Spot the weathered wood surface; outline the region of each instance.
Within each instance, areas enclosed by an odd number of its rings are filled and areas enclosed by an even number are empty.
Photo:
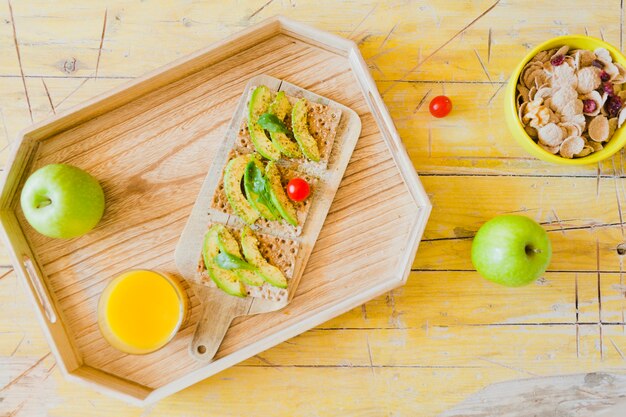
[[[216,416],[248,414],[252,403],[257,415],[360,415],[432,416],[449,409],[494,382],[585,372],[622,373],[625,369],[626,340],[623,253],[617,246],[625,241],[623,211],[625,196],[624,151],[595,167],[556,167],[532,159],[511,140],[501,115],[502,85],[527,48],[555,35],[587,32],[622,48],[624,12],[618,0],[604,2],[601,7],[584,0],[533,3],[508,0],[413,2],[258,1],[224,2],[30,2],[13,0],[0,6],[0,149],[30,122],[76,104],[271,15],[280,13],[357,41],[433,203],[433,212],[407,285],[142,411],[64,381],[56,368],[26,298],[0,251],[0,262],[0,415],[23,416],[125,415],[168,416],[202,415],[210,409]],[[471,269],[468,255],[472,235],[489,216],[506,212],[523,212],[548,227],[556,251],[548,273],[536,284],[520,289],[503,289],[482,280]],[[428,115],[428,99],[443,92],[451,96],[455,107],[451,116],[438,121]],[[267,401],[271,393],[280,393],[281,401]]]
[[[592,416],[617,417],[626,415],[626,377],[619,375],[612,375],[604,373],[589,373],[577,375],[537,378],[495,384],[476,394],[453,409],[440,415],[440,417],[531,417],[540,416],[583,417]]]

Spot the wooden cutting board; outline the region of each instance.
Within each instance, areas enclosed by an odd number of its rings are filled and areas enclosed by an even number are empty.
[[[199,360],[211,360],[217,351],[233,319],[239,316],[256,314],[279,310],[287,305],[295,293],[307,261],[312,251],[361,132],[361,122],[359,116],[352,109],[289,83],[266,75],[258,75],[248,81],[226,133],[222,144],[206,177],[187,223],[180,238],[175,254],[176,264],[182,276],[193,283],[192,288],[203,304],[203,310],[189,349],[191,355]],[[288,96],[303,97],[312,102],[319,103],[341,110],[341,116],[326,171],[317,174],[318,180],[311,198],[311,206],[300,236],[293,238],[299,245],[292,277],[289,282],[287,299],[276,301],[250,297],[242,298],[231,296],[216,288],[206,286],[195,282],[203,239],[210,223],[219,223],[230,226],[241,226],[240,222],[237,218],[211,208],[212,200],[230,151],[233,147],[243,120],[246,116],[248,92],[252,86],[267,85],[272,91],[284,91]]]

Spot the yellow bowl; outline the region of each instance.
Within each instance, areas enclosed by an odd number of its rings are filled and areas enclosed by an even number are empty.
[[[571,48],[593,50],[602,47],[608,50],[615,61],[626,67],[626,57],[611,45],[599,39],[582,35],[568,35],[554,38],[539,45],[528,53],[515,69],[510,78],[505,91],[505,119],[511,133],[517,142],[530,154],[545,161],[566,165],[580,165],[593,164],[608,158],[617,152],[626,145],[626,132],[623,127],[617,129],[605,147],[601,150],[581,158],[570,159],[552,154],[542,148],[526,133],[518,115],[516,103],[516,87],[523,68],[535,55],[542,51],[567,45]]]

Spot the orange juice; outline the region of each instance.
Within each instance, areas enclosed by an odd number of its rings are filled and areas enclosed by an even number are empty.
[[[187,298],[185,292],[178,283],[169,277],[147,270],[133,270],[124,273],[113,280],[105,289],[100,298],[98,308],[98,321],[102,334],[112,346],[124,352],[134,354],[144,354],[157,350],[169,342],[174,336],[183,322],[187,307]]]

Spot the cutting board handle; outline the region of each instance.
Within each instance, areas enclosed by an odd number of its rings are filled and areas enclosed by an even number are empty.
[[[249,303],[246,299],[230,296],[217,289],[205,287],[197,290],[203,302],[203,311],[199,321],[189,349],[191,356],[200,361],[210,361],[215,355],[233,319],[245,313]]]

